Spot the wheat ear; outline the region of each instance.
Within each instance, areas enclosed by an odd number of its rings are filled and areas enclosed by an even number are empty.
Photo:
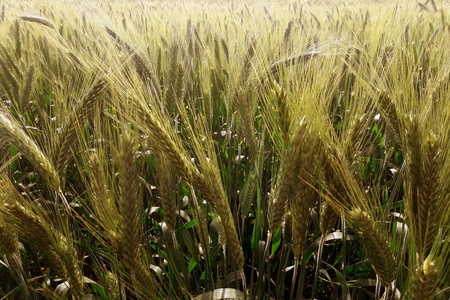
[[[362,114],[362,115],[354,119],[351,124],[344,142],[344,155],[352,167],[356,163],[357,159],[358,151],[359,147],[364,139],[366,114]],[[351,168],[354,169],[356,168]]]
[[[339,218],[339,216],[328,203],[324,203],[322,207],[320,221],[320,230],[322,234],[323,237],[327,236],[332,230],[334,226],[335,226]]]
[[[26,80],[24,86],[23,86],[20,100],[21,102],[21,106],[22,112],[25,112],[30,98],[33,87],[33,83],[35,70],[34,66],[30,66],[26,74]]]
[[[396,104],[386,92],[382,92],[379,97],[377,103],[378,107],[384,114],[386,118],[391,133],[386,133],[389,134],[388,138],[386,142],[387,145],[391,145],[394,141],[398,141],[400,136],[399,115],[398,109]]]
[[[139,246],[140,242],[139,233],[140,226],[139,221],[139,210],[140,206],[139,195],[138,171],[135,159],[135,145],[129,133],[125,132],[122,136],[120,144],[120,149],[117,158],[119,173],[119,186],[120,194],[119,203],[121,230],[119,246],[120,257],[124,262],[125,266],[136,278],[144,292],[147,293],[155,290],[155,285],[149,272],[143,266],[139,258]]]
[[[254,159],[256,155],[258,150],[255,133],[253,116],[254,114],[254,102],[252,98],[252,94],[249,85],[244,88],[239,88],[234,100],[236,104],[237,103],[241,103],[238,108],[239,124],[238,122],[239,129],[243,134],[245,138],[249,151],[249,155],[251,159]]]
[[[19,255],[19,243],[16,230],[15,231],[14,227],[0,220],[0,254],[4,254],[8,257],[11,257],[15,255]]]
[[[119,284],[119,280],[115,274],[109,271],[108,271],[105,276],[105,284],[107,288],[108,294],[111,299],[112,300],[118,300],[122,299],[121,296]]]
[[[140,75],[141,79],[145,81],[149,80],[156,83],[160,81],[155,79],[153,73],[146,62],[146,60],[135,51],[131,46],[121,39],[117,33],[111,28],[105,25],[106,32],[114,39],[115,39],[118,45],[126,50],[132,58],[135,64],[136,71]]]
[[[221,219],[221,222],[225,232],[227,246],[239,270],[243,268],[245,261],[243,251],[238,238],[234,221],[224,189],[216,169],[209,161],[208,163],[202,166],[204,174],[196,173],[193,182],[194,187],[214,206]]]
[[[40,248],[50,259],[50,265],[55,265],[57,269],[63,271],[70,285],[72,294],[75,299],[82,299],[83,293],[83,288],[82,273],[77,259],[75,250],[69,241],[49,223],[45,221],[42,217],[26,208],[18,203],[13,203],[5,202],[4,205],[8,213],[12,217],[18,231],[28,240],[37,244]]]
[[[20,26],[18,21],[16,19],[15,24],[15,39],[16,45],[15,54],[17,59],[20,59],[22,54],[22,48],[20,32]]]
[[[291,201],[292,227],[292,241],[294,257],[300,259],[307,243],[307,234],[311,220],[309,210],[313,205],[313,194],[310,189],[311,189],[307,184],[303,183],[297,187],[298,191]]]
[[[289,132],[291,120],[291,114],[289,110],[287,97],[286,92],[278,83],[274,82],[273,85],[272,94],[275,99],[277,105],[278,111],[278,122],[280,125],[281,131],[283,138],[283,142],[287,145],[289,138]]]
[[[69,283],[72,299],[76,299],[79,300],[83,299],[83,275],[77,257],[77,253],[75,249],[71,243],[66,242],[65,244],[63,241],[55,244],[55,251],[57,254],[60,261],[61,266]]]
[[[423,257],[427,256],[437,236],[439,219],[438,205],[440,198],[440,187],[439,180],[441,176],[442,161],[441,157],[440,140],[433,134],[431,134],[428,141],[425,156],[425,161],[423,175],[423,186],[420,192],[420,204],[418,210],[419,214],[418,215],[419,235],[418,242],[420,243],[419,248],[419,256]]]
[[[227,239],[227,244],[239,269],[243,268],[245,262],[243,252],[238,239],[236,230],[231,212],[220,178],[217,178],[218,173],[214,171],[214,167],[209,163],[202,167],[205,174],[201,174],[191,161],[187,159],[182,150],[173,140],[149,109],[140,102],[145,118],[145,123],[153,136],[158,142],[156,146],[158,151],[163,151],[171,161],[178,172],[187,182],[191,184],[207,198],[216,209],[222,221]]]
[[[251,171],[239,195],[240,213],[242,218],[246,217],[250,209],[252,202],[254,196],[256,191],[256,181],[257,179],[255,171]]]
[[[89,90],[82,99],[75,109],[71,113],[66,121],[61,133],[57,142],[57,147],[55,151],[56,163],[56,170],[60,176],[62,176],[69,160],[74,146],[77,141],[77,129],[84,124],[90,111],[92,111],[94,105],[101,97],[101,95],[105,87],[105,83],[102,79],[97,79]]]
[[[152,134],[155,141],[158,141],[155,146],[156,146],[158,151],[163,151],[170,160],[181,176],[188,182],[193,183],[193,173],[198,177],[200,174],[191,161],[186,158],[178,144],[175,143],[171,137],[166,131],[162,124],[158,121],[150,110],[141,103],[141,108],[145,119],[145,125],[147,125],[150,132]]]
[[[410,295],[410,299],[417,300],[429,300],[433,299],[432,295],[434,282],[436,278],[437,272],[436,266],[434,261],[429,257],[427,257],[421,266],[416,269],[413,278],[411,290]]]
[[[177,212],[176,197],[176,193],[173,192],[176,187],[176,178],[174,174],[175,170],[171,164],[162,152],[156,151],[155,155],[155,159],[158,176],[159,180],[161,203],[164,213],[166,223],[169,228],[174,231],[176,228],[176,220]]]
[[[306,181],[312,174],[314,167],[314,156],[317,150],[316,144],[310,132],[307,131],[302,145],[308,145],[303,147],[301,162],[299,165],[299,172],[298,176],[300,177],[298,184],[293,188],[296,188],[295,195],[290,202],[290,205],[292,217],[292,240],[294,257],[300,259],[307,242],[307,234],[311,220],[309,210],[314,206],[314,198],[315,192],[311,186]]]
[[[101,226],[107,231],[108,237],[112,243],[117,249],[118,227],[118,213],[116,205],[111,198],[105,182],[106,179],[98,153],[93,153],[90,157],[91,183],[94,199],[92,203],[93,210],[100,221]]]
[[[1,59],[0,60],[0,65],[3,70],[2,79],[1,77],[2,83],[2,87],[4,87],[6,91],[10,92],[9,96],[17,102],[18,100],[19,102],[19,87],[18,82],[16,77],[11,71],[5,62]]]
[[[60,180],[58,174],[50,161],[44,153],[39,148],[35,142],[30,138],[16,121],[11,117],[9,113],[5,112],[3,108],[0,108],[0,133],[3,139],[11,143],[22,153],[23,153],[28,160],[34,167],[37,170],[47,179],[51,187],[57,191],[60,189]]]
[[[297,179],[298,173],[298,169],[301,164],[301,152],[305,135],[307,128],[306,123],[302,121],[298,126],[295,132],[286,154],[283,157],[281,169],[279,172],[278,179],[273,192],[272,193],[272,200],[270,210],[269,227],[269,231],[273,233],[280,227],[282,219],[285,213],[288,204],[288,200],[291,190],[291,186],[294,180]]]
[[[358,232],[364,242],[369,261],[377,274],[385,286],[390,286],[396,275],[396,263],[387,238],[379,229],[375,223],[367,213],[362,211],[359,207],[349,212],[349,214],[354,224],[358,230]]]
[[[25,21],[32,22],[36,23],[41,24],[50,28],[54,30],[56,30],[56,28],[54,24],[52,22],[45,18],[37,16],[27,15],[29,16],[24,15],[23,16],[19,16],[19,18]]]

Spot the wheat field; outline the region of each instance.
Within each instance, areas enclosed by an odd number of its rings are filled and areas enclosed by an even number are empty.
[[[136,0],[122,1],[6,0],[0,6],[0,299],[407,299],[450,299],[450,2],[438,0],[407,1],[321,0],[299,1]]]

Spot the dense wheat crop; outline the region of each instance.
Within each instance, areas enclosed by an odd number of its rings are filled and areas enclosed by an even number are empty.
[[[301,1],[187,1],[108,1],[1,1],[0,17],[0,299],[421,299],[450,299],[450,3],[440,0],[406,1],[321,0]]]

